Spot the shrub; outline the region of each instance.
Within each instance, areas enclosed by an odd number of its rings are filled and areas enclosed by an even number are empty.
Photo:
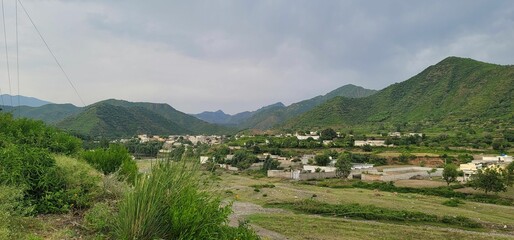
[[[64,201],[58,197],[61,195],[65,185],[64,177],[57,167],[54,160],[46,150],[24,146],[18,146],[12,145],[6,148],[0,149],[0,183],[18,187],[24,190],[25,199],[36,207],[36,211],[40,213],[57,212],[66,211],[66,209],[60,209],[66,206]]]
[[[105,174],[115,173],[113,172],[119,171],[120,177],[124,178],[129,182],[134,182],[138,172],[136,163],[132,159],[130,155],[124,146],[120,145],[113,144],[106,149],[99,149],[88,151],[82,152],[82,158],[87,162],[97,169]]]
[[[86,163],[66,156],[56,156],[56,165],[64,178],[65,184],[64,190],[67,196],[67,201],[71,208],[83,209],[91,206],[92,202],[100,196],[102,192],[101,189],[101,184],[102,174]]]
[[[460,201],[462,200],[452,198],[452,199],[445,201],[442,203],[443,205],[453,207],[457,207],[462,204],[464,204],[464,202]]]
[[[46,126],[42,121],[38,121],[27,119],[13,119],[12,115],[0,113],[0,131],[5,142],[18,145],[26,145],[31,147],[42,148],[54,153],[73,154],[78,152],[82,145],[82,141],[53,127]]]
[[[221,198],[216,194],[206,191],[198,173],[198,166],[184,161],[179,163],[162,162],[153,168],[151,174],[136,179],[133,191],[129,192],[120,204],[119,213],[116,219],[116,238],[121,239],[234,239],[234,237],[252,235],[251,231],[245,228],[231,228],[223,224],[227,221],[230,210],[230,206],[221,207]]]

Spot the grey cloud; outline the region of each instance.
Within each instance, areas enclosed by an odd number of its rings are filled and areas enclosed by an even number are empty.
[[[306,0],[276,1],[138,1],[24,1],[66,67],[89,102],[115,97],[131,100],[168,102],[179,110],[190,112],[222,109],[230,113],[256,109],[264,105],[280,101],[286,104],[323,94],[342,85],[351,83],[369,88],[380,89],[392,83],[402,81],[449,55],[468,57],[495,63],[510,64],[514,63],[514,4],[510,1],[313,1]],[[62,78],[40,48],[41,44],[30,33],[30,27],[25,21],[24,34],[32,40],[24,40],[24,81],[55,82],[58,86],[47,90],[43,84],[23,85],[28,94],[55,101],[76,101],[72,94],[67,93],[65,84],[57,84]],[[67,94],[56,94],[57,89]],[[36,86],[46,91],[35,90]]]

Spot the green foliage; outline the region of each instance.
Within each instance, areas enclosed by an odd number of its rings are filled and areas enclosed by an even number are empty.
[[[131,140],[131,141],[124,143],[124,145],[127,149],[129,153],[130,153],[136,157],[157,157],[157,153],[158,154],[160,149],[162,149],[163,143],[158,141],[140,142],[137,140]]]
[[[262,170],[266,171],[269,170],[276,170],[280,166],[280,162],[279,161],[275,159],[270,159],[272,158],[268,155],[265,160],[262,167]]]
[[[99,149],[87,151],[84,151],[81,156],[84,160],[100,171],[101,171],[105,174],[110,174],[120,170],[119,174],[121,177],[126,178],[129,182],[133,182],[137,174],[137,166],[125,147],[121,145],[113,144],[106,149]]]
[[[237,167],[240,169],[248,169],[251,165],[252,164],[258,161],[258,158],[254,155],[248,152],[243,150],[240,150],[235,152],[233,158],[226,163],[228,163],[233,166]]]
[[[350,162],[355,163],[365,163],[374,164],[375,166],[386,165],[387,163],[387,159],[380,157],[376,155],[368,154],[354,154],[350,152],[342,152],[338,158],[344,158],[349,160]]]
[[[0,239],[20,239],[18,228],[16,223],[20,216],[25,214],[24,210],[23,197],[23,191],[14,187],[0,185]]]
[[[180,163],[163,162],[155,167],[150,174],[137,180],[133,191],[129,192],[119,207],[119,214],[116,220],[116,237],[120,239],[229,239],[240,234],[250,234],[246,228],[238,230],[225,226],[230,210],[230,206],[221,207],[221,198],[216,194],[205,191],[204,186],[198,175],[197,167],[184,161]]]
[[[336,169],[336,175],[341,178],[345,179],[348,178],[348,177],[351,172],[352,164],[349,160],[349,159],[343,157],[338,159],[335,165]]]
[[[337,133],[332,128],[328,128],[321,131],[320,135],[320,139],[323,140],[331,140],[335,138],[337,138]]]
[[[0,149],[0,183],[13,186],[17,186],[25,190],[25,198],[32,204],[36,204],[36,212],[59,212],[61,207],[66,204],[61,203],[60,195],[62,195],[65,185],[65,181],[54,160],[47,151],[41,149],[28,147],[24,145],[20,146],[13,145],[6,148]]]
[[[72,158],[64,156],[56,156],[55,158],[57,167],[64,179],[65,184],[64,191],[66,197],[67,207],[71,209],[84,209],[90,207],[94,201],[98,199],[102,193],[100,183],[102,179],[102,174],[85,162]]]
[[[172,149],[168,156],[169,161],[170,160],[177,161],[181,161],[186,151],[185,147],[182,145],[176,148]]]
[[[102,234],[106,235],[111,233],[113,229],[114,225],[115,214],[113,209],[108,204],[101,202],[97,203],[84,214],[84,219],[85,225],[87,229],[98,234]]]
[[[465,217],[459,216],[455,217],[445,216],[440,216],[418,212],[402,210],[396,210],[374,206],[375,205],[345,204],[330,204],[310,199],[297,202],[289,203],[283,203],[271,204],[275,206],[287,208],[303,213],[327,215],[328,216],[345,217],[369,220],[385,220],[403,222],[414,222],[437,223],[443,223],[449,225],[468,228],[482,228],[481,224]]]
[[[316,155],[314,159],[314,160],[316,163],[316,165],[321,166],[327,166],[330,162],[331,161],[328,155],[322,154],[324,155]]]
[[[501,192],[505,192],[507,189],[508,180],[507,180],[504,175],[506,173],[499,168],[495,167],[490,167],[478,170],[477,174],[473,175],[470,185],[475,189],[481,189],[487,194],[488,192],[492,192],[496,193]]]
[[[74,154],[80,149],[82,144],[80,140],[54,128],[46,126],[44,122],[26,119],[13,119],[11,115],[0,113],[0,146],[4,146],[8,144],[27,145],[36,148],[44,148],[53,153]]]
[[[458,199],[454,198],[451,199],[443,202],[442,205],[453,207],[458,207],[460,205],[464,204],[464,202]]]
[[[166,104],[144,103],[135,103],[124,101],[111,99],[93,104],[88,106],[81,112],[62,121],[57,123],[58,127],[69,130],[82,135],[91,136],[100,136],[113,138],[118,137],[129,137],[140,133],[144,133],[157,135],[180,134],[188,134],[201,133],[210,134],[231,133],[232,129],[225,127],[207,123],[187,114],[180,112]]]
[[[371,146],[372,145],[366,144],[362,146],[362,150],[366,152],[372,152],[373,150]]]
[[[418,128],[427,131],[451,132],[466,131],[473,134],[469,129],[479,131],[500,124],[511,125],[514,106],[512,95],[514,88],[512,77],[514,66],[503,66],[480,62],[474,60],[454,57],[449,57],[409,79],[400,83],[394,84],[368,97],[356,99],[337,97],[331,99],[296,118],[290,120],[282,127],[290,129],[307,129],[332,127],[337,128],[360,127],[374,130],[377,122],[390,127],[390,131],[395,131],[394,126],[400,126],[401,130]],[[462,142],[467,139],[455,139]],[[495,118],[497,123],[491,123]]]
[[[339,182],[325,182],[317,183],[316,185],[324,187],[339,188],[359,188],[373,190],[377,189],[381,191],[401,193],[410,193],[443,197],[450,198],[456,198],[464,200],[485,203],[503,205],[510,206],[514,206],[514,200],[509,198],[502,198],[496,195],[485,195],[466,193],[454,191],[453,189],[463,187],[458,185],[454,185],[449,187],[423,188],[399,187],[395,186],[392,182],[376,182],[368,183],[360,181],[352,183],[337,181]],[[307,181],[301,183],[311,185],[314,183]]]
[[[458,176],[459,176],[459,172],[457,166],[453,164],[447,164],[444,166],[443,173],[443,178],[446,182],[448,186],[451,182],[455,182]]]
[[[402,153],[398,158],[399,162],[403,164],[408,164],[410,160],[412,160],[416,158],[416,156],[408,153]]]

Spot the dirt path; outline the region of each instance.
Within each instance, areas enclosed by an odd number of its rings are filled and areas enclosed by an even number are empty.
[[[241,202],[235,201],[237,202],[233,202],[232,208],[233,212],[228,219],[230,219],[229,226],[238,226],[239,221],[244,221],[245,217],[252,214],[261,213],[288,213],[288,211],[280,209],[272,208],[264,208],[259,205],[247,202]],[[265,239],[280,240],[286,240],[290,238],[278,233],[261,227],[250,223],[249,225],[255,230],[257,234]]]

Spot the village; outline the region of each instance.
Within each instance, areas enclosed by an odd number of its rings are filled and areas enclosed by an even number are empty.
[[[197,152],[200,164],[214,164],[217,168],[229,171],[260,170],[264,169],[267,177],[284,179],[301,180],[340,178],[336,164],[342,151],[339,147],[327,154],[338,140],[350,138],[344,151],[362,155],[373,155],[366,150],[370,148],[381,149],[386,149],[389,156],[394,156],[396,146],[392,144],[390,139],[413,138],[424,138],[424,133],[409,133],[391,132],[387,134],[387,139],[376,138],[360,140],[354,140],[352,135],[344,135],[338,132],[332,133],[332,139],[327,139],[321,132],[313,131],[307,131],[302,133],[270,135],[264,136],[243,134],[234,136],[204,135],[172,135],[165,137],[142,134],[135,138],[141,143],[158,142],[163,143],[156,159],[166,159],[175,150],[181,147],[183,153],[189,149],[194,151],[198,145],[208,146],[211,151]],[[424,156],[410,154],[406,157],[396,153],[397,157],[384,158],[376,163],[363,161],[351,162],[351,171],[343,177],[365,181],[377,181],[386,182],[402,180],[431,180],[435,178],[441,179],[447,160],[436,155]],[[461,183],[466,183],[481,170],[490,168],[499,169],[505,169],[507,165],[513,162],[513,157],[504,154],[498,155],[480,153],[475,155],[467,155],[466,161],[457,161],[453,158],[458,169],[459,175],[455,180]],[[314,148],[297,152],[293,151],[282,151],[278,148],[269,146],[278,139],[292,139],[297,139],[299,147],[303,142],[310,143],[315,142]],[[234,161],[234,157],[237,152],[248,152],[253,158],[250,163],[243,167],[237,165]],[[220,146],[227,147],[224,154],[217,154],[216,150]],[[316,159],[317,157],[326,155],[327,160],[320,164]],[[266,160],[275,162],[272,167],[264,167]],[[131,139],[120,139],[121,144]],[[402,161],[402,157],[410,159]],[[393,161],[399,157],[400,161]],[[289,146],[288,150],[295,149]],[[383,153],[376,156],[387,155]],[[424,160],[416,161],[424,158],[428,164]]]

